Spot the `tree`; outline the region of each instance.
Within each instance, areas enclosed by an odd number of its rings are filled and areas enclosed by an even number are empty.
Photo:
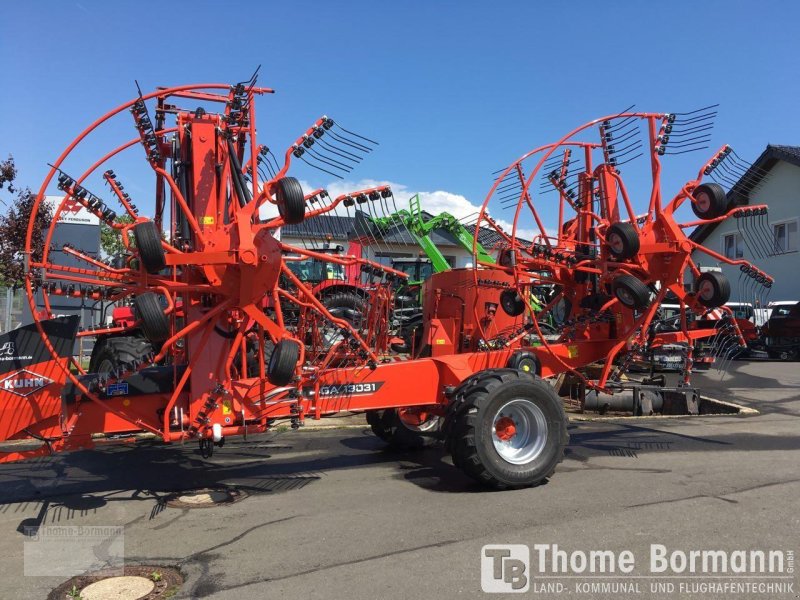
[[[100,246],[103,253],[106,257],[113,257],[125,253],[125,248],[123,244],[121,234],[116,230],[103,222],[101,222],[100,229]],[[124,224],[131,224],[134,220],[129,214],[123,214],[116,217],[115,223]],[[129,240],[131,247],[136,246],[131,235]]]
[[[0,285],[15,288],[23,286],[26,274],[24,255],[27,228],[36,199],[36,195],[28,187],[20,189],[13,186],[17,176],[17,170],[13,159],[10,155],[7,160],[0,162],[0,189],[6,188],[9,193],[14,194],[9,203],[3,202],[7,209],[4,215],[0,215]],[[46,232],[52,222],[52,207],[42,202],[35,218],[31,247],[31,261],[42,261]]]

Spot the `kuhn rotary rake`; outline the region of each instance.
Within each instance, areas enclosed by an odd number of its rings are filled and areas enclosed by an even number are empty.
[[[549,362],[551,370],[572,370],[588,387],[608,392],[616,388],[633,355],[664,344],[684,343],[683,384],[688,385],[693,362],[693,347],[698,340],[712,339],[712,352],[726,359],[746,343],[726,304],[731,294],[731,284],[719,270],[703,272],[692,256],[693,251],[710,257],[713,262],[739,266],[742,279],[749,280],[752,294],[756,286],[766,295],[774,280],[744,259],[729,259],[687,238],[686,229],[735,217],[740,230],[746,229],[752,238],[768,208],[764,205],[733,206],[719,183],[702,183],[703,178],[723,170],[746,178],[749,170],[728,146],[723,146],[671,200],[661,198],[661,157],[704,149],[715,110],[711,107],[685,115],[627,112],[586,123],[557,142],[530,151],[499,174],[484,204],[477,225],[494,228],[504,240],[500,263],[514,279],[514,289],[502,293],[502,306],[511,314],[529,313],[526,330],[517,333],[518,338],[535,333],[541,338],[542,348],[534,350],[541,361]],[[637,212],[618,167],[644,155],[649,158],[649,182],[643,188],[647,203]],[[598,379],[588,379],[575,370],[574,359],[599,344],[603,347],[604,365]],[[554,231],[545,230],[535,199],[541,194],[558,194],[558,225]],[[539,328],[539,319],[556,310],[563,325],[558,346],[549,345]],[[537,312],[524,300],[535,286],[551,285],[556,291],[545,310]],[[666,299],[681,306],[679,327],[662,327],[658,307]],[[514,210],[512,231],[506,233],[487,212],[496,207]],[[687,201],[698,219],[680,224],[676,219],[676,212]],[[533,239],[525,241],[517,233],[524,227],[534,229]]]
[[[481,264],[479,252],[474,267],[436,273],[423,284],[422,333],[413,352],[390,351],[396,290],[404,274],[363,258],[288,246],[275,235],[278,227],[341,209],[388,214],[391,191],[384,185],[331,199],[323,189],[304,195],[297,180],[287,175],[293,158],[352,167],[375,144],[323,116],[286,151],[282,166],[256,138],[255,97],[272,91],[252,81],[236,85],[208,84],[163,88],[120,106],[89,126],[60,156],[41,187],[35,208],[39,211],[51,181],[64,193],[55,217],[75,202],[89,209],[119,234],[126,249],[124,260],[109,265],[76,247],[51,248],[54,226],[49,232],[42,260],[31,262],[26,287],[36,324],[18,332],[17,345],[40,348],[23,369],[9,375],[0,391],[0,440],[42,442],[35,451],[3,447],[2,461],[147,436],[170,442],[197,440],[205,457],[229,437],[267,431],[276,419],[289,419],[292,425],[343,411],[365,411],[375,434],[397,447],[419,446],[431,439],[444,439],[457,467],[484,484],[500,487],[533,486],[551,475],[564,453],[567,437],[563,403],[545,378],[604,359],[602,375],[587,382],[597,388],[614,391],[613,357],[642,343],[682,340],[690,344],[716,331],[683,322],[680,332],[648,332],[659,300],[670,290],[685,308],[702,313],[725,302],[730,287],[719,275],[700,274],[689,256],[694,247],[674,218],[675,208],[688,199],[703,222],[724,218],[728,211],[720,188],[693,181],[662,209],[658,166],[674,116],[628,113],[591,123],[600,127],[601,142],[576,142],[572,134],[517,161],[498,178],[477,223],[495,229],[503,239],[499,264]],[[642,120],[648,125],[653,176],[647,213],[636,215],[615,164],[612,137],[619,121]],[[119,223],[113,210],[88,187],[124,151],[142,146],[155,181],[154,219],[141,216],[117,174],[107,169],[102,177],[132,223]],[[333,309],[289,267],[304,258],[360,270],[363,304]],[[132,318],[101,329],[78,330],[77,318],[54,318],[49,300],[53,293],[132,305]],[[105,154],[74,178],[66,171],[86,153],[74,152],[87,136],[113,118],[131,116],[140,135]],[[533,205],[530,182],[543,170],[559,193],[558,235],[548,235]],[[545,313],[561,305],[563,327],[558,341],[544,339],[529,297],[538,285],[554,291]],[[514,230],[503,233],[486,211],[497,189],[518,189]],[[97,338],[92,372],[86,374],[72,356],[76,335]],[[524,210],[530,210],[542,234],[526,242],[515,234]],[[683,291],[684,271],[697,275],[697,291]],[[530,177],[524,177],[524,158],[542,155]],[[586,162],[575,176],[571,154],[580,153]],[[750,264],[739,261],[747,272],[770,281]],[[266,205],[276,205],[278,216],[261,216]],[[187,100],[202,106],[189,111],[176,105]],[[725,159],[725,149],[704,170]]]

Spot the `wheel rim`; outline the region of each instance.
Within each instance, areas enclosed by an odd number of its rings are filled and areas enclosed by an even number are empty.
[[[699,294],[701,298],[707,301],[710,301],[714,295],[715,291],[713,284],[709,281],[704,281],[701,285],[699,290]]]
[[[695,195],[696,205],[703,213],[707,212],[710,206],[710,199],[708,194],[704,192],[700,192],[702,193]]]
[[[612,234],[609,238],[609,244],[612,249],[616,254],[620,254],[623,252],[624,248],[623,242],[621,237],[616,234]]]
[[[113,362],[109,359],[103,359],[100,363],[97,368],[97,373],[107,374],[112,372],[114,370],[114,366]]]
[[[546,445],[548,429],[547,421],[543,412],[537,405],[525,399],[515,399],[502,406],[495,415],[492,424],[492,438],[495,449],[502,459],[511,464],[520,465],[528,463],[536,459],[543,451]]]
[[[635,304],[635,300],[632,294],[625,288],[621,287],[617,289],[616,294],[618,298],[621,302],[627,306],[632,306]]]

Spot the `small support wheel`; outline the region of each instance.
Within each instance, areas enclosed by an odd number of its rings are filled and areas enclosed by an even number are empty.
[[[692,193],[692,210],[698,218],[705,219],[713,219],[726,213],[729,205],[727,195],[722,187],[716,183],[705,183],[698,186]]]
[[[300,346],[294,340],[284,339],[277,343],[274,348],[270,357],[267,370],[267,376],[270,382],[279,386],[287,385],[292,381],[300,355]]]
[[[552,475],[557,465],[563,458],[568,439],[567,421],[561,400],[549,384],[526,372],[509,369],[493,369],[477,373],[462,384],[454,393],[454,401],[447,429],[447,442],[455,465],[481,484],[500,489],[538,486]]]
[[[280,179],[276,183],[277,187],[276,196],[277,204],[280,215],[286,224],[296,224],[304,221],[306,204],[301,185],[295,177],[285,177]]]
[[[714,308],[722,306],[729,300],[731,293],[731,289],[730,282],[726,276],[719,272],[705,272],[698,277],[695,283],[695,291],[699,302],[704,306],[710,308]]]
[[[610,226],[606,233],[606,239],[610,254],[618,260],[626,260],[636,255],[640,248],[640,241],[638,233],[632,224],[628,222],[617,222]]]
[[[521,315],[525,310],[525,302],[519,295],[516,290],[510,289],[505,289],[500,295],[500,305],[506,314],[513,317]]]
[[[137,317],[141,322],[141,329],[147,339],[154,344],[158,344],[167,340],[170,336],[171,332],[169,319],[164,312],[158,293],[153,292],[146,292],[137,296],[134,301],[134,310]]]
[[[144,221],[133,225],[133,231],[134,237],[142,264],[148,273],[156,273],[162,270],[166,266],[165,257],[165,253],[161,243],[161,236],[156,225],[153,221]]]
[[[622,274],[614,279],[612,283],[612,289],[615,296],[625,307],[632,309],[643,309],[649,305],[651,297],[651,290],[646,284],[634,276],[627,274]]]
[[[536,355],[528,351],[516,351],[509,359],[508,364],[508,368],[514,369],[539,376],[541,373],[541,365]]]

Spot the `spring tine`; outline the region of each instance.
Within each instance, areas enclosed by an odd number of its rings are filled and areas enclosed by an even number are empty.
[[[673,129],[669,135],[670,139],[675,138],[681,138],[692,134],[699,133],[713,129],[713,124],[702,124],[697,126],[679,130]]]
[[[644,152],[642,152],[638,154],[621,162],[618,162],[616,166],[618,167],[631,162],[639,157],[644,155]],[[617,171],[619,172],[618,168]]]
[[[343,158],[359,163],[363,160],[364,157],[348,152],[348,151],[328,143],[322,138],[316,140],[322,147],[331,152],[338,155]]]
[[[326,169],[313,164],[306,159],[305,154],[299,158],[309,166],[324,172],[335,177],[339,179],[344,179],[342,176],[335,173]]]
[[[698,147],[690,149],[677,152],[665,152],[666,155],[679,155],[688,153],[696,151],[708,149],[710,147],[708,146],[700,146],[702,147]]]
[[[318,148],[315,151],[312,147],[305,151],[309,152],[320,160],[331,163],[341,169],[347,173],[353,170],[353,165],[348,164],[337,160],[323,153],[323,151]]]
[[[700,115],[699,115],[686,119],[676,119],[675,123],[676,123],[680,126],[692,125],[715,118],[717,115],[717,111],[713,111]]]
[[[366,141],[370,143],[375,145],[379,145],[379,142],[373,140],[364,136],[346,129],[339,124],[338,122],[334,122],[334,126],[346,133],[350,135]]]
[[[334,133],[330,130],[328,130],[328,134],[335,140],[346,145],[350,146],[362,152],[367,153],[372,152],[373,149],[366,146],[355,141]]]
[[[336,169],[340,169],[346,173],[350,173],[352,171],[352,167],[349,165],[345,165],[333,159],[327,159],[315,152],[312,148],[308,148],[306,151],[307,154],[311,154],[315,159]]]

